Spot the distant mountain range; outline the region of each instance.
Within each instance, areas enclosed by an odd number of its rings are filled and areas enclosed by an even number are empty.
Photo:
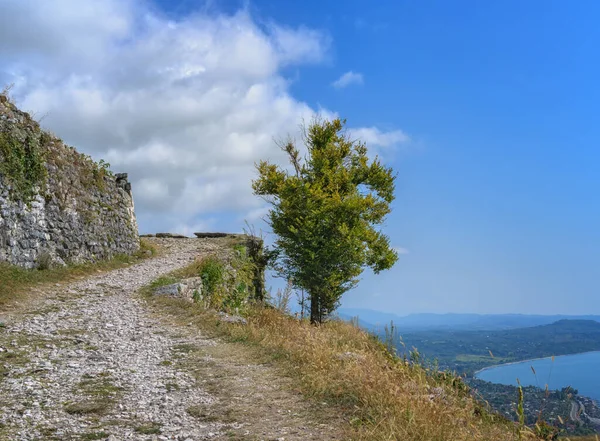
[[[427,313],[402,316],[395,314],[366,309],[346,308],[341,308],[336,311],[341,320],[349,320],[357,316],[361,327],[371,330],[381,330],[393,321],[394,325],[401,332],[415,332],[433,330],[505,330],[546,325],[562,320],[589,320],[600,322],[600,315],[539,315],[517,314],[437,314]]]

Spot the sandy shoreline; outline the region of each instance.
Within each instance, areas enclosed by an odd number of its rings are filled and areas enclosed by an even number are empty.
[[[511,362],[507,363],[502,363],[485,367],[473,373],[473,377],[477,379],[477,375],[483,371],[505,366],[517,364],[526,363],[542,360],[561,357],[566,357],[586,354],[593,353],[600,353],[600,351],[586,351],[586,352],[558,355],[544,357],[540,357],[532,359],[528,359],[524,360]]]

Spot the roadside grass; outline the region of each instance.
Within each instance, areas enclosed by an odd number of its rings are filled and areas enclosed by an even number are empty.
[[[364,441],[403,440],[419,441],[528,440],[536,439],[529,429],[518,427],[503,417],[493,413],[472,397],[464,383],[452,374],[438,372],[392,355],[380,341],[356,326],[342,321],[331,321],[320,326],[314,326],[284,314],[271,307],[258,305],[247,309],[248,325],[223,323],[215,312],[203,308],[201,304],[162,296],[152,297],[152,286],[141,289],[141,294],[162,313],[169,314],[178,324],[197,327],[207,336],[220,337],[244,345],[253,350],[258,358],[279,368],[283,374],[291,378],[293,387],[315,402],[324,402],[341,412],[347,422],[347,439]],[[178,271],[173,277],[193,273],[192,268]],[[154,287],[172,280],[168,277],[155,282]]]
[[[51,337],[46,337],[24,333],[9,332],[4,328],[0,328],[0,364],[0,382],[5,377],[9,375],[18,376],[29,375],[31,371],[26,372],[22,371],[30,362],[30,356],[40,347],[52,344],[58,347],[63,347],[68,344],[65,340]],[[15,370],[21,370],[20,373],[15,373]],[[3,408],[0,401],[0,409]]]
[[[152,434],[160,434],[162,425],[158,423],[153,422],[149,422],[135,427],[134,429],[136,433],[151,435]]]
[[[123,389],[113,384],[113,379],[107,374],[103,373],[96,376],[85,376],[77,386],[75,391],[78,395],[82,395],[82,399],[75,401],[65,403],[64,408],[67,413],[72,414],[84,415],[89,414],[102,415],[107,413],[115,406],[123,391]]]
[[[72,281],[98,272],[103,272],[125,267],[138,262],[143,259],[154,257],[159,254],[159,250],[153,243],[141,238],[139,251],[132,255],[118,255],[111,259],[94,263],[75,265],[69,265],[65,267],[54,267],[46,269],[26,269],[0,261],[0,309],[4,308],[15,301],[21,300],[25,296],[31,293],[31,289],[37,285]]]

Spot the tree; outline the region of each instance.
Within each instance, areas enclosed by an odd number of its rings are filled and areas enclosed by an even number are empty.
[[[378,159],[370,161],[367,155],[367,147],[363,142],[350,140],[343,130],[345,120],[336,119],[332,121],[315,120],[305,129],[304,136],[307,153],[303,159],[292,140],[281,145],[291,163],[290,171],[263,160],[256,166],[259,176],[252,184],[254,193],[261,196],[272,205],[268,216],[271,227],[276,236],[274,251],[277,272],[296,288],[306,290],[310,301],[310,317],[312,323],[321,323],[337,306],[342,295],[357,284],[364,267],[371,267],[375,273],[391,268],[399,256],[390,246],[388,237],[376,229],[390,211],[390,205],[394,198],[394,175],[392,169],[384,167]]]

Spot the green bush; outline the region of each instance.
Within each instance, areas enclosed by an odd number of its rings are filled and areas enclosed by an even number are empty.
[[[222,262],[212,255],[202,260],[199,270],[200,276],[202,280],[203,294],[211,306],[219,306],[222,304],[223,298],[224,268]]]
[[[44,157],[40,142],[35,136],[28,135],[23,143],[13,134],[6,132],[0,132],[0,156],[3,158],[0,161],[0,172],[12,188],[13,197],[29,202],[36,195],[36,187],[43,187],[47,174],[44,164]]]

